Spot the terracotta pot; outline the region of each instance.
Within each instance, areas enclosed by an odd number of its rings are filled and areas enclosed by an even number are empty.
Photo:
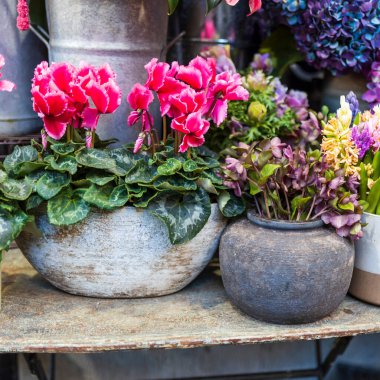
[[[4,79],[7,79],[15,83],[17,87],[13,92],[0,92],[0,137],[21,136],[38,131],[42,128],[42,122],[38,115],[33,111],[31,97],[31,82],[36,65],[47,58],[47,51],[43,44],[30,32],[21,32],[17,29],[16,24],[17,13],[16,9],[17,1],[11,0],[2,0],[0,3],[0,54],[4,56],[6,63],[2,71]]]
[[[320,225],[316,227],[307,223],[290,223],[284,222],[274,225],[253,217],[252,222],[246,219],[238,221],[228,227],[222,237],[220,247],[220,262],[223,281],[226,291],[232,302],[241,310],[253,317],[268,322],[283,324],[293,324],[314,322],[332,313],[342,302],[347,292],[351,279],[354,261],[354,247],[349,241],[340,237],[333,231]]]
[[[353,296],[362,300],[376,305],[380,305],[380,241],[379,237],[380,225],[380,216],[368,213],[364,213],[362,217],[363,223],[367,223],[367,225],[364,229],[364,234],[362,238],[355,242],[355,259],[354,272],[349,291]]]
[[[69,293],[87,296],[118,298],[130,298],[160,296],[179,291],[197,277],[208,263],[217,249],[220,237],[226,223],[217,206],[212,204],[212,211],[208,221],[202,230],[190,242],[173,246],[169,240],[166,226],[158,219],[145,210],[127,207],[111,212],[94,212],[84,221],[68,227],[59,227],[51,225],[42,209],[37,211],[36,222],[43,236],[38,237],[23,231],[16,241],[19,247],[33,267],[46,279],[55,286]]]
[[[167,0],[46,0],[46,6],[50,38],[46,43],[49,47],[50,62],[67,62],[77,65],[82,61],[95,65],[109,63],[117,75],[117,81],[123,93],[122,104],[114,114],[102,116],[97,131],[101,138],[118,138],[121,143],[134,141],[138,133],[137,129],[128,127],[126,123],[126,116],[130,109],[125,100],[127,94],[136,82],[145,83],[147,76],[144,66],[154,57],[160,58],[161,52],[166,44],[168,15],[167,14]]]

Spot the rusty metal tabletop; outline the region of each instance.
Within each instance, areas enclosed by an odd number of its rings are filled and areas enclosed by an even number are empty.
[[[70,295],[56,289],[37,274],[18,250],[12,250],[4,255],[3,274],[2,308],[0,322],[0,352],[91,352],[113,350],[156,348],[187,348],[203,346],[233,344],[249,344],[267,342],[318,339],[323,338],[349,336],[366,333],[380,332],[380,308],[363,303],[348,297],[335,313],[321,321],[315,323],[295,326],[282,326],[269,324],[257,321],[244,314],[231,305],[227,298],[220,278],[208,269],[187,288],[176,294],[157,298],[143,299],[98,299]]]

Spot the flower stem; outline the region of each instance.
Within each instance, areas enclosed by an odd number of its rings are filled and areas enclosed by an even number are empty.
[[[271,218],[269,207],[266,191],[264,188],[263,192],[265,204],[267,216],[268,219],[272,219]]]
[[[167,119],[165,115],[163,118],[163,143],[166,144],[167,138]]]
[[[307,222],[310,218],[315,205],[316,200],[316,196],[314,196],[313,199],[312,204],[310,208],[309,212],[306,218],[306,220]]]

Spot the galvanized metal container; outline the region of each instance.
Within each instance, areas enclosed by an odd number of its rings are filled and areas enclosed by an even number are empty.
[[[228,227],[222,237],[219,251],[222,277],[228,296],[237,307],[253,317],[263,321],[281,324],[293,324],[314,322],[334,312],[342,302],[347,292],[352,275],[354,262],[354,246],[348,239],[341,238],[331,229],[311,224],[311,228],[303,223],[281,222],[272,224],[251,216],[250,220],[244,219],[236,222]]]
[[[23,231],[16,241],[19,247],[28,260],[39,273],[53,285],[69,293],[87,296],[115,298],[131,298],[161,296],[179,291],[197,277],[209,262],[218,247],[219,240],[226,223],[217,205],[213,203],[210,217],[203,229],[189,242],[173,246],[169,240],[166,226],[158,219],[145,210],[127,207],[110,212],[94,212],[82,222],[68,227],[58,227],[50,224],[43,209],[39,209],[36,214],[36,223],[42,234],[41,238]]]
[[[109,63],[117,75],[117,81],[123,92],[123,99],[122,104],[114,114],[102,116],[97,130],[101,138],[118,138],[121,143],[130,142],[137,137],[138,131],[127,126],[126,120],[129,109],[126,103],[125,98],[135,82],[145,83],[146,73],[144,66],[153,57],[159,58],[166,43],[167,29],[167,0],[46,0],[47,15],[50,35],[48,41],[50,61],[55,62],[65,61],[76,65],[83,61],[95,65]]]
[[[31,98],[31,83],[35,66],[39,63],[47,58],[47,52],[42,42],[31,32],[21,32],[17,29],[16,24],[17,13],[16,8],[17,2],[14,0],[1,0],[0,5],[0,54],[5,57],[6,63],[2,71],[3,77],[15,83],[17,87],[12,93],[0,92],[0,137],[19,136],[32,133],[42,128],[42,124],[41,120],[33,110]]]

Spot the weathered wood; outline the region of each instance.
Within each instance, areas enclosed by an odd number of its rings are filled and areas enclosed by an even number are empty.
[[[0,320],[0,352],[92,352],[110,350],[154,348],[187,348],[203,346],[231,344],[246,344],[279,341],[303,340],[355,335],[366,333],[380,332],[380,308],[365,304],[348,297],[335,313],[321,321],[312,324],[292,326],[279,326],[256,321],[239,311],[228,301],[220,279],[209,269],[192,284],[180,292],[173,295],[150,299],[120,300],[88,298],[69,295],[56,289],[36,273],[16,249],[5,255],[3,270],[3,307]]]

